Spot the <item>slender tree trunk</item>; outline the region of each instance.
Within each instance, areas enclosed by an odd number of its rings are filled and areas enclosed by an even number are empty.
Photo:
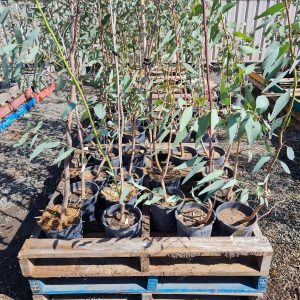
[[[119,63],[117,50],[116,21],[117,20],[115,10],[113,7],[113,0],[110,0],[111,23],[112,25],[112,36],[114,52],[114,59],[116,71],[117,83],[117,96],[118,118],[118,139],[119,155],[120,181],[120,186],[119,197],[121,197],[123,189],[124,181],[124,174],[122,157],[123,153],[122,148],[122,143],[124,128],[124,118],[122,98],[120,94],[120,84],[119,67]],[[120,222],[125,224],[125,203],[121,203],[121,212],[120,210],[121,215]]]
[[[77,12],[75,16],[75,8],[73,0],[69,0],[71,19],[71,48],[69,57],[71,69],[72,69],[74,74],[75,74],[74,70],[76,70],[75,58],[76,38],[76,26],[78,21],[80,2],[80,0],[78,0],[77,7]],[[64,219],[68,205],[69,198],[71,193],[70,188],[70,156],[64,160],[64,166],[65,183],[64,192],[64,196],[62,206],[61,218]],[[71,134],[72,126],[73,114],[72,110],[68,115],[66,125],[66,138],[68,150],[72,147],[72,138]],[[76,103],[76,86],[72,84],[71,88],[71,92],[70,99],[69,103]]]
[[[204,29],[205,45],[205,51],[206,71],[206,76],[208,95],[210,112],[212,112],[213,108],[213,101],[211,89],[210,80],[210,71],[209,60],[208,43],[208,39],[207,26],[206,21],[207,23],[206,10],[206,5],[205,0],[202,0],[203,12],[203,25]],[[212,142],[212,130],[211,125],[209,129],[210,145],[209,149],[210,153],[210,163],[209,165],[211,173],[213,170],[213,166],[212,151],[213,147]]]

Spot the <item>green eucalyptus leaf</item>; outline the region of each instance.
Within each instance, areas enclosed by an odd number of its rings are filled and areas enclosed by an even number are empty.
[[[120,198],[120,203],[123,204],[125,203],[126,198],[130,192],[131,191],[131,187],[129,186],[124,186],[122,190],[122,192]]]
[[[135,207],[139,204],[145,200],[149,197],[150,193],[145,193],[141,195],[136,201],[134,205]]]
[[[184,110],[180,119],[180,124],[179,122],[180,128],[179,130],[181,131],[186,128],[186,127],[192,118],[193,112],[193,108],[194,107],[190,106],[188,107]]]
[[[159,51],[170,41],[174,38],[173,30],[170,30],[164,37],[162,41],[159,45],[159,47],[157,51],[157,52],[161,52]]]
[[[217,178],[221,178],[219,177],[223,174],[223,170],[217,170],[213,172],[206,175],[205,176],[202,180],[199,181],[197,185],[201,185],[202,184],[216,179]]]
[[[258,135],[260,134],[261,130],[261,126],[259,122],[254,121],[252,117],[250,117],[247,121],[245,125],[245,129],[247,134],[247,137],[249,145],[252,145],[255,141]]]
[[[105,106],[104,107],[102,103],[99,103],[94,107],[94,111],[96,115],[99,119],[103,119],[105,117],[106,113]]]
[[[268,162],[271,158],[270,156],[263,156],[265,157],[261,157],[259,161],[257,163],[252,171],[252,174],[254,174],[258,172],[262,167],[262,166]]]
[[[257,52],[257,49],[254,48],[250,46],[245,46],[241,45],[239,46],[241,53],[242,53],[246,55],[250,55],[253,54]]]
[[[229,188],[230,188],[237,184],[239,182],[235,179],[230,179],[222,188],[223,190]]]
[[[19,25],[17,23],[14,28],[15,36],[18,43],[21,44],[23,43],[23,36]]]
[[[273,80],[271,82],[262,92],[263,93],[269,90],[270,89],[284,78],[289,71],[290,70],[286,70]]]
[[[240,122],[240,117],[238,113],[237,113],[230,115],[228,122],[228,126],[229,142],[231,144],[233,142],[236,135],[237,129]]]
[[[24,133],[21,137],[16,144],[13,145],[13,148],[16,148],[22,146],[27,140],[29,136],[30,132],[29,130],[28,132]]]
[[[214,133],[215,128],[219,123],[220,119],[218,115],[218,111],[215,109],[214,108],[211,112],[211,129],[212,133]]]
[[[290,160],[294,160],[295,158],[295,154],[293,148],[292,148],[288,146],[287,147],[287,156]]]
[[[274,122],[272,123],[269,136],[271,140],[271,138],[275,130],[279,127],[280,127],[283,121],[283,119],[281,118],[277,118],[279,119],[274,120]]]
[[[2,56],[2,55],[10,53],[12,51],[17,47],[18,47],[18,44],[14,43],[15,44],[9,44],[5,46],[0,48],[0,56]]]
[[[0,24],[3,25],[6,20],[7,17],[10,11],[10,6],[6,7],[2,10],[0,17]]]
[[[277,99],[273,109],[272,114],[268,116],[268,120],[270,121],[274,120],[279,113],[284,109],[289,102],[290,100],[290,93],[288,90],[286,93],[281,96]]]
[[[64,152],[60,153],[60,155],[54,160],[53,165],[55,165],[59,163],[63,160],[70,156],[73,152],[76,149],[72,147],[70,148],[69,148]]]
[[[182,65],[184,66],[187,71],[193,74],[197,75],[197,73],[192,66],[187,63],[183,63]]]
[[[279,160],[280,163],[283,169],[287,174],[291,174],[291,172],[289,168],[286,163],[282,162],[284,161]]]
[[[208,192],[212,192],[216,191],[224,186],[224,180],[220,179],[221,180],[218,180],[214,182],[201,191],[199,194],[200,195],[204,194]]]
[[[172,143],[172,147],[174,148],[176,147],[183,141],[187,134],[187,131],[185,127],[184,129],[178,132],[177,131],[176,137],[174,143]]]
[[[37,135],[36,133],[32,139],[31,144],[30,142],[30,147],[31,149],[34,145],[38,137],[38,133]]]
[[[60,142],[46,142],[44,143],[43,143],[37,146],[31,154],[29,160],[30,158],[30,161],[36,157],[46,149],[49,149],[58,147],[60,144]]]
[[[186,161],[178,166],[177,166],[173,169],[180,170],[192,167],[197,164],[201,161],[201,158],[199,157],[195,157],[191,159],[187,161]]]
[[[269,105],[269,101],[267,97],[263,95],[261,95],[256,98],[256,110],[259,114],[263,113],[268,109]]]
[[[240,197],[240,202],[244,203],[248,201],[249,196],[249,192],[248,189],[243,189],[245,190],[242,190]]]
[[[66,121],[67,119],[67,117],[69,114],[70,113],[75,109],[76,105],[77,104],[73,102],[69,102],[65,110],[62,115],[62,117],[61,117],[63,121]]]
[[[225,4],[222,8],[222,13],[224,14],[234,7],[235,5],[236,7],[237,2],[232,2]]]
[[[235,36],[241,38],[246,41],[249,42],[250,42],[254,39],[253,38],[243,33],[238,31],[239,32],[235,32],[234,35]]]
[[[204,134],[207,130],[210,124],[210,116],[209,114],[197,118],[196,122],[198,123],[198,127],[196,133],[196,137],[195,146],[197,147],[199,145]]]
[[[194,165],[192,169],[187,175],[184,179],[182,183],[183,185],[186,182],[202,169],[206,164],[208,162],[204,161],[200,161],[200,162]]]
[[[285,3],[283,2],[279,2],[281,3],[277,3],[272,6],[265,11],[261,14],[254,19],[257,19],[262,18],[267,16],[271,16],[281,11],[285,8]]]

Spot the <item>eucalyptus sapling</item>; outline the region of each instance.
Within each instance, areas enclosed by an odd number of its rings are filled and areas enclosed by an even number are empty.
[[[119,65],[117,44],[117,40],[116,23],[117,23],[116,8],[113,7],[113,0],[110,0],[109,4],[110,6],[111,19],[112,37],[114,53],[114,58],[116,74],[117,98],[118,123],[118,137],[119,157],[120,179],[120,188],[119,192],[120,202],[120,215],[121,213],[120,220],[121,224],[125,224],[125,200],[121,200],[122,198],[122,193],[124,192],[123,188],[124,184],[124,173],[122,157],[123,157],[123,148],[122,144],[124,129],[124,118],[123,105],[122,98],[120,94],[120,84]]]

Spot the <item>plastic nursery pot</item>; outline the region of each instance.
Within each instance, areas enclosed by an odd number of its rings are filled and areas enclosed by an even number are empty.
[[[96,212],[98,207],[97,202],[100,188],[97,184],[92,182],[87,181],[86,180],[85,185],[86,190],[91,190],[93,193],[93,195],[82,201],[81,208],[83,221],[87,222],[91,222],[96,220],[95,213]],[[71,186],[71,193],[73,193],[81,191],[81,182],[76,182],[78,183],[73,183]]]
[[[185,162],[190,160],[198,156],[196,149],[189,146],[183,146],[184,157],[181,156],[181,151],[180,147],[175,147],[177,148],[172,149],[171,162],[174,166],[178,166]]]
[[[190,133],[188,133],[184,138],[182,141],[182,143],[189,143],[191,138]],[[170,133],[166,135],[161,142],[164,143],[168,143],[170,138]],[[176,133],[172,132],[171,135],[172,135],[171,140],[172,144],[175,141],[176,137]],[[157,139],[158,141],[161,134],[159,132]]]
[[[136,237],[140,236],[141,230],[141,226],[142,214],[139,208],[128,204],[125,205],[125,210],[131,211],[132,212],[136,215],[137,219],[137,221],[132,225],[126,228],[114,228],[108,225],[107,218],[120,210],[120,204],[115,204],[104,211],[101,217],[101,221],[105,229],[105,236],[108,238],[117,238]]]
[[[109,154],[107,155],[109,156],[112,167],[119,167],[119,165],[120,161],[118,156],[119,154],[118,149],[115,145],[114,147],[112,147]],[[99,153],[98,149],[92,153],[93,161],[95,165],[100,165],[103,159],[104,159],[102,155],[102,154]],[[107,160],[104,164],[106,166],[108,166]],[[102,149],[106,152],[107,150],[106,148]]]
[[[95,166],[90,166],[85,168],[85,180],[87,181],[94,182],[98,185],[99,189],[109,184],[112,180],[111,176],[106,172],[110,170],[106,167],[101,167],[100,173],[97,177],[97,175],[99,171],[99,165],[93,165]],[[82,173],[80,173],[80,180],[82,177]]]
[[[192,198],[192,188],[195,187],[198,182],[203,179],[204,175],[202,170],[199,170],[199,172],[195,173],[190,179],[183,184],[180,185],[180,190],[184,193],[186,198]],[[185,176],[190,172],[188,170],[183,178],[180,179],[184,180]]]
[[[191,143],[195,143],[196,139],[196,131],[192,131],[190,134],[190,138],[189,142]],[[202,138],[202,142],[204,143],[208,143],[210,142],[210,138],[208,133],[206,132],[205,132]],[[213,133],[212,140],[213,143],[217,143],[218,141],[217,142],[217,137]]]
[[[190,226],[185,223],[179,218],[180,212],[186,209],[190,209],[197,208],[202,210],[207,213],[208,211],[207,207],[204,206],[195,202],[188,202],[190,203],[185,203],[181,208],[177,209],[175,213],[177,225],[177,230],[178,236],[183,237],[210,237],[212,231],[213,225],[216,219],[216,215],[215,214],[213,210],[212,213],[207,223],[197,226]]]
[[[233,234],[238,231],[238,236],[248,237],[252,235],[253,229],[253,228],[257,222],[257,215],[253,218],[247,226],[233,226],[229,224],[227,224],[221,214],[226,210],[228,210],[226,216],[227,214],[229,219],[233,214],[233,210],[235,210],[239,212],[241,212],[247,216],[249,216],[252,214],[253,210],[252,208],[242,203],[233,201],[232,201],[221,204],[216,210],[216,214],[218,227],[218,231],[221,236],[229,236]],[[241,215],[240,221],[243,217]],[[240,220],[235,220],[238,221]]]
[[[42,228],[46,236],[53,239],[58,239],[69,240],[77,238],[82,238],[83,236],[82,231],[83,226],[82,225],[81,213],[79,207],[78,209],[79,213],[76,219],[71,226],[66,227],[60,230],[45,230]],[[67,207],[72,209],[72,206]]]
[[[133,166],[136,167],[143,167],[145,163],[145,159],[147,151],[145,147],[141,145],[136,145],[135,148],[135,152],[133,162]],[[130,165],[132,153],[131,148],[132,150],[132,146],[131,145],[127,145],[123,147],[123,165],[126,166]]]
[[[172,188],[167,188],[167,192],[169,196],[175,195],[180,197],[181,198],[175,206],[171,207],[161,205],[157,203],[153,204],[150,207],[151,219],[151,224],[154,230],[158,232],[176,232],[176,222],[175,213],[176,209],[180,209],[184,204],[184,196],[183,192],[178,189]]]
[[[136,131],[135,138],[135,142],[138,143],[144,143],[145,141],[145,131],[146,131],[144,127],[140,126],[138,126]],[[125,131],[123,135],[123,143],[130,143],[133,141],[132,137],[131,126],[127,126],[129,127],[125,127]]]
[[[181,179],[180,171],[178,177],[173,178],[175,179],[167,180],[165,178],[164,182],[166,187],[169,188],[173,188],[178,189],[180,185]],[[157,188],[162,186],[160,181],[153,177],[154,176],[150,173],[149,175],[150,179],[150,183],[152,188]]]
[[[225,150],[222,148],[218,146],[213,146],[213,150],[214,158],[213,157],[214,164],[218,166],[222,166],[225,160]],[[203,160],[208,161],[209,161],[209,157],[204,153],[208,152],[209,152],[209,144],[205,144],[204,147],[205,145],[206,152],[204,150],[202,146],[199,146],[197,149],[198,152],[201,157],[203,157]]]
[[[143,169],[138,167],[134,167],[132,168],[133,178],[134,180],[137,184],[142,185],[143,185],[143,184],[145,173]],[[128,166],[126,166],[124,167],[127,172],[129,172],[129,168],[131,167]],[[118,171],[119,173],[119,170]]]
[[[119,203],[119,199],[109,199],[107,198],[103,195],[100,196],[100,201],[102,202],[103,200],[104,204],[104,207],[107,208],[112,206],[118,203]],[[136,201],[139,194],[137,192],[137,194],[133,196],[129,199],[127,199],[126,204],[133,205],[134,205]],[[103,193],[107,187],[108,189],[109,187],[109,185],[102,190]],[[126,185],[126,182],[125,183]]]

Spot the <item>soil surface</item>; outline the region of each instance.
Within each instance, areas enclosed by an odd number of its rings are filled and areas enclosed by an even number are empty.
[[[167,174],[166,175],[164,179],[165,182],[172,181],[177,179],[181,177],[181,173],[179,170],[175,170],[173,166],[171,164],[168,168]],[[162,175],[159,170],[158,168],[153,168],[153,173],[151,173],[149,174],[150,178],[154,179],[159,182],[161,181]],[[163,167],[163,171],[164,173],[164,169]]]
[[[69,227],[76,223],[80,214],[80,208],[78,207],[69,206],[66,211],[65,217],[61,220],[61,209],[62,209],[61,205],[56,205],[51,209],[46,209],[43,213],[39,222],[43,230],[47,231],[54,230],[61,230],[65,228]]]
[[[121,215],[119,211],[115,212],[110,216],[107,216],[106,219],[108,226],[114,229],[124,229],[128,228],[133,225],[138,221],[138,216],[135,212],[131,211],[125,210],[125,222],[123,225],[120,221],[121,219]]]
[[[183,159],[189,160],[193,158],[194,157],[192,153],[185,151],[184,150],[184,155],[182,156],[180,151],[174,151],[173,149],[172,154],[172,155]]]
[[[236,209],[230,208],[224,210],[219,213],[218,218],[224,223],[230,225],[232,225],[239,221],[245,219],[243,218],[247,217],[244,213]],[[247,226],[247,223],[244,223],[239,226]]]
[[[101,193],[103,197],[109,201],[115,202],[118,203],[119,201],[119,195],[117,191],[116,187],[114,184],[110,184],[102,189],[100,193]],[[124,188],[130,188],[130,190],[126,197],[126,202],[137,196],[137,195],[139,191],[135,187],[130,184],[126,182],[124,184]]]
[[[206,218],[207,214],[208,213],[199,208],[188,208],[186,209],[182,209],[177,217],[182,223],[188,226],[198,226],[200,222]],[[206,224],[202,224],[203,226]]]
[[[71,193],[69,200],[70,202],[75,204],[80,202],[82,200],[80,199],[87,200],[93,197],[94,193],[91,189],[86,189],[85,194],[84,194],[82,199],[82,196],[81,189],[79,190],[74,191],[76,192]]]
[[[199,152],[199,155],[203,157],[207,157],[208,159],[209,155],[209,150],[206,151],[208,152],[206,152],[202,150]],[[214,151],[213,151],[212,155],[213,159],[216,159],[220,158],[220,154],[218,152]]]

